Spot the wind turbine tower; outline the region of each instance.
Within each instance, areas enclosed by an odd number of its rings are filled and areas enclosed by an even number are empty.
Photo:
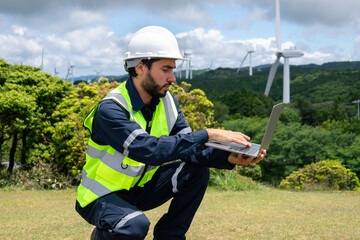
[[[184,58],[188,60],[186,64],[186,79],[190,79],[188,78],[192,79],[192,72],[191,57],[191,53],[189,52],[185,52],[184,54]]]
[[[212,70],[213,63],[213,59],[212,59],[210,64],[208,68],[208,71]]]
[[[256,52],[253,50],[249,50],[243,59],[238,69],[237,68],[237,72],[238,74],[240,70],[247,57],[248,55],[249,57],[249,76],[252,76],[253,75],[252,66],[252,53]]]
[[[276,59],[271,68],[269,74],[265,91],[265,95],[269,96],[270,89],[279,64],[280,58],[282,57],[284,58],[283,81],[283,103],[290,103],[290,69],[289,58],[295,58],[300,57],[304,55],[304,53],[298,50],[287,49],[283,50],[282,47],[281,37],[280,22],[280,7],[279,0],[276,0],[276,36],[277,50],[275,53]]]
[[[182,77],[182,68],[184,64],[184,61],[186,60],[182,60],[181,64],[178,64],[180,65],[176,68],[178,69],[177,72],[177,78],[181,79]]]
[[[44,69],[43,68],[43,64],[44,52],[44,48],[42,48],[42,54],[41,61],[40,70]]]
[[[94,69],[94,70],[96,74],[96,82],[99,83],[100,83],[100,72]]]
[[[61,72],[57,72],[56,66],[54,66],[54,76],[57,77],[57,75]]]
[[[66,80],[68,81],[70,78],[73,84],[74,82],[73,70],[75,66],[73,65],[71,65],[69,58],[68,61],[68,67],[67,74],[65,80]]]

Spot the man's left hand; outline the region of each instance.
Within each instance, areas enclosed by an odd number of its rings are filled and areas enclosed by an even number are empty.
[[[248,157],[240,154],[235,153],[231,153],[228,158],[229,163],[237,165],[246,165],[254,163],[259,163],[266,155],[266,150],[262,150],[261,154],[256,158],[252,157]]]

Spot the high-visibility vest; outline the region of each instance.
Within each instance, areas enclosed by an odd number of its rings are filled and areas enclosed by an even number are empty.
[[[112,192],[125,189],[128,190],[136,185],[142,188],[146,182],[150,181],[159,166],[149,166],[128,157],[128,147],[137,136],[141,134],[147,134],[145,130],[147,122],[140,111],[133,113],[132,106],[129,94],[126,88],[126,81],[109,93],[102,101],[111,99],[120,106],[123,110],[127,112],[131,121],[136,121],[142,128],[134,131],[129,135],[123,145],[124,149],[123,153],[117,151],[109,145],[100,145],[94,142],[90,137],[88,141],[88,148],[86,154],[86,163],[83,168],[81,183],[78,188],[77,200],[82,207],[84,207],[98,198]],[[168,91],[166,96],[160,99],[160,102],[157,106],[153,115],[150,135],[158,137],[165,135],[169,135],[176,121],[178,114],[176,106],[172,95]],[[86,117],[84,124],[92,133],[92,124],[94,116],[98,106]]]

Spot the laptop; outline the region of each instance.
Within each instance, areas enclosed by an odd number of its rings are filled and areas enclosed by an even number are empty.
[[[251,143],[251,146],[249,147],[244,146],[244,145],[232,142],[228,142],[210,141],[204,144],[208,147],[211,147],[230,152],[233,152],[247,156],[257,158],[260,154],[263,149],[266,150],[269,148],[272,138],[273,134],[275,131],[280,114],[283,107],[284,103],[280,103],[273,106],[267,126],[262,140],[261,144]]]

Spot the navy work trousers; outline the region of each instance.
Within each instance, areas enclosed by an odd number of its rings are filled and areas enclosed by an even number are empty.
[[[150,210],[159,206],[172,198],[168,211],[161,218],[154,227],[154,237],[159,240],[171,240],[186,239],[185,235],[202,200],[209,181],[209,169],[192,164],[178,161],[161,166],[154,175],[151,181],[146,183],[144,187],[136,187],[129,190],[123,190],[109,194],[100,198],[83,208],[76,202],[76,209],[81,216],[91,224],[95,225],[98,231],[98,239],[133,239],[140,240],[146,237],[150,224],[149,220],[142,211]]]

